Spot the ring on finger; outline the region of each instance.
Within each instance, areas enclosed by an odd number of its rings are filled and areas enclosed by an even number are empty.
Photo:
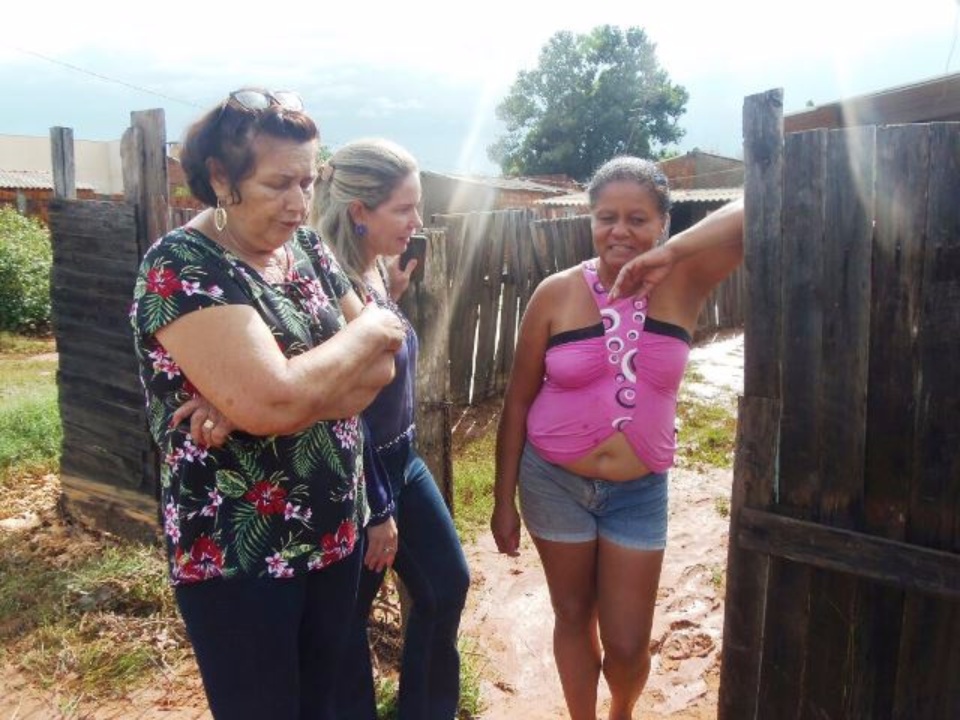
[[[215,426],[215,424],[212,420],[208,418],[203,422],[202,427],[203,429],[208,431],[212,430]]]

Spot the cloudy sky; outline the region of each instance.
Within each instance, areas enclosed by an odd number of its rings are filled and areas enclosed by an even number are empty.
[[[695,148],[741,158],[741,113],[744,96],[783,87],[786,113],[804,108],[808,101],[821,103],[960,72],[960,0],[913,0],[909,3],[860,0],[814,0],[790,4],[767,0],[626,2],[622,0],[555,0],[549,4],[521,0],[456,3],[421,0],[329,3],[295,0],[249,3],[143,2],[35,0],[5,6],[0,44],[0,134],[45,136],[53,126],[72,127],[77,139],[119,139],[133,110],[164,108],[169,139],[178,139],[188,122],[237,87],[252,84],[299,91],[320,125],[324,142],[334,148],[355,137],[377,135],[393,138],[412,150],[424,168],[444,172],[496,174],[485,149],[502,131],[494,112],[520,70],[534,67],[543,44],[558,30],[585,32],[600,24],[643,27],[655,45],[662,68],[690,93],[679,152]]]

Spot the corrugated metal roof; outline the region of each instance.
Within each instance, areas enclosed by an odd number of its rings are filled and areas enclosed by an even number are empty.
[[[721,202],[729,202],[740,198],[743,194],[743,188],[739,187],[727,188],[681,189],[672,190],[670,194],[672,203]],[[583,192],[538,200],[537,204],[556,207],[581,206],[588,206],[588,200],[587,193]]]
[[[743,197],[743,187],[730,187],[728,188],[715,188],[681,189],[672,190],[670,194],[672,203],[685,202],[691,203],[700,202],[729,202]]]
[[[526,191],[545,193],[562,194],[568,192],[567,188],[561,187],[524,178],[511,178],[476,176],[462,176],[431,171],[422,171],[422,173],[451,179],[462,182],[467,182],[492,187],[503,190]]]
[[[52,172],[46,171],[4,170],[0,168],[0,189],[41,189],[54,190]],[[85,190],[95,190],[95,186],[88,183],[77,182],[75,188]]]

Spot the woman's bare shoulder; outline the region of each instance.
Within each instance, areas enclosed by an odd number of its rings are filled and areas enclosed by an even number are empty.
[[[530,321],[536,320],[554,329],[558,327],[565,327],[571,323],[575,325],[582,324],[596,313],[596,306],[590,300],[590,296],[579,265],[555,273],[544,279],[535,290],[525,313],[531,316]]]
[[[564,295],[579,284],[583,284],[582,271],[579,265],[577,265],[557,272],[550,275],[543,279],[536,288],[535,293],[539,293],[553,298]]]

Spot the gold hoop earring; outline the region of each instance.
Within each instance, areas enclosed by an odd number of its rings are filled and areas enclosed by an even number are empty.
[[[223,232],[227,225],[227,212],[221,203],[221,200],[218,196],[217,201],[217,205],[214,214],[214,223],[218,232]]]

